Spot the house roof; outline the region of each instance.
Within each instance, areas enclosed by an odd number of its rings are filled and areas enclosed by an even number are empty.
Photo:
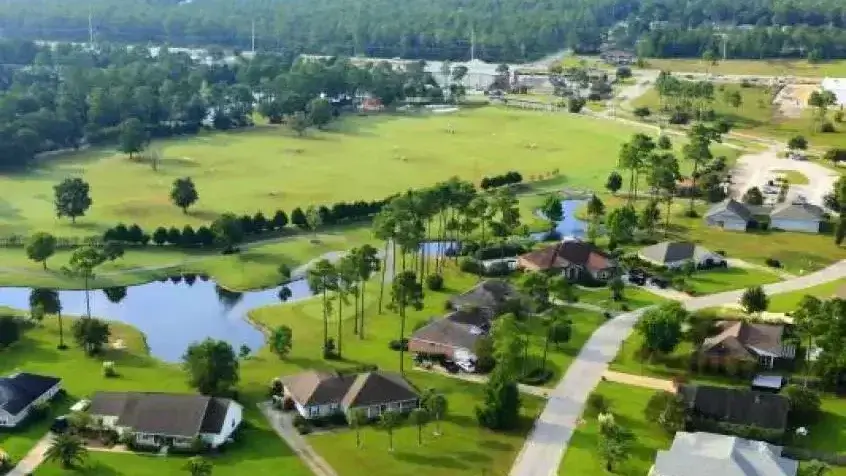
[[[706,212],[705,217],[713,216],[717,214],[728,213],[736,215],[740,220],[748,221],[753,218],[753,213],[748,206],[733,199],[729,199],[714,205]]]
[[[677,432],[670,450],[659,451],[656,457],[654,469],[655,476],[796,476],[799,462],[781,456],[782,448],[765,442],[748,440],[737,437],[698,432],[697,433]]]
[[[662,263],[670,263],[684,260],[705,258],[713,254],[707,249],[690,242],[663,242],[643,248],[639,252],[641,256],[651,261]]]
[[[747,358],[752,357],[749,348],[753,348],[759,353],[764,352],[778,356],[782,355],[783,348],[782,337],[784,330],[784,326],[779,324],[769,324],[753,323],[742,321],[722,321],[717,324],[721,331],[718,335],[706,338],[700,349],[707,354],[729,356],[737,358]]]
[[[355,381],[341,402],[345,406],[351,408],[393,402],[412,400],[416,399],[420,396],[411,384],[398,374],[387,372],[368,372],[357,375]]]
[[[794,203],[783,203],[775,207],[770,214],[771,218],[798,220],[804,220],[821,221],[825,214],[824,210],[817,206],[803,202],[798,202]]]
[[[455,348],[462,348],[470,350],[474,349],[476,343],[481,336],[485,335],[489,324],[481,325],[455,320],[451,317],[462,315],[462,311],[458,311],[443,318],[435,320],[414,332],[409,339],[411,341],[418,340]]]
[[[0,408],[12,415],[16,415],[27,407],[51,389],[61,382],[61,379],[50,376],[46,376],[24,372],[6,377],[0,378]]]
[[[449,299],[449,304],[456,309],[470,307],[475,307],[490,310],[491,315],[499,314],[503,306],[508,300],[517,296],[518,292],[511,284],[499,279],[488,279],[478,284],[466,292]]]
[[[709,419],[713,419],[732,424],[755,426],[760,428],[782,430],[786,427],[789,408],[789,403],[788,399],[780,395],[733,388],[698,385],[682,385],[679,390],[679,394],[683,396],[685,403],[695,414]]]
[[[615,267],[616,263],[607,255],[591,244],[577,239],[565,239],[558,243],[521,255],[521,259],[531,263],[541,269],[559,268],[574,265],[583,267],[594,272]]]
[[[128,427],[138,432],[171,436],[194,437],[201,433],[219,433],[222,429],[227,409],[231,403],[231,400],[201,395],[135,392],[98,392],[92,396],[89,414],[103,416],[114,416],[118,418],[117,426]]]
[[[369,372],[356,375],[313,371],[307,371],[302,373],[281,378],[286,389],[299,404],[306,406],[332,404],[341,404],[351,407],[415,399],[419,396],[411,385],[399,375],[386,372]]]

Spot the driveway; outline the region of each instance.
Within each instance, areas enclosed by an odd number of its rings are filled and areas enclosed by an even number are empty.
[[[44,461],[46,453],[51,445],[53,438],[53,434],[49,432],[41,438],[31,450],[18,462],[17,466],[10,471],[6,476],[27,476],[35,472],[38,466]]]
[[[287,415],[273,409],[270,402],[257,404],[259,409],[271,425],[274,430],[285,442],[292,450],[311,470],[314,475],[319,476],[338,476],[334,469],[319,455],[315,452],[308,442],[299,433],[292,424],[290,415]]]
[[[608,365],[618,352],[622,343],[631,332],[636,322],[647,308],[643,308],[617,317],[608,321],[592,335],[559,383],[552,392],[545,408],[537,420],[510,472],[510,476],[555,476],[570,439],[582,414],[586,400],[608,369]],[[770,295],[800,290],[846,277],[846,259],[816,273],[764,286],[765,291]],[[743,290],[729,292],[688,299],[682,303],[688,310],[695,310],[738,302]]]

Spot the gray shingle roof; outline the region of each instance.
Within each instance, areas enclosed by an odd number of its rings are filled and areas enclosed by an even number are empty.
[[[659,451],[655,459],[654,476],[795,476],[798,469],[798,462],[781,456],[783,448],[763,442],[748,440],[736,437],[697,432],[698,433],[677,432],[671,448],[666,451]]]
[[[707,353],[729,354],[736,358],[747,358],[752,354],[745,348],[750,347],[776,355],[781,355],[783,347],[782,337],[784,332],[784,326],[777,324],[765,324],[740,321],[720,321],[717,326],[722,330],[718,335],[707,338],[703,343],[701,350]]]
[[[369,372],[358,374],[343,374],[313,371],[308,371],[298,374],[281,378],[285,387],[295,400],[303,406],[334,404],[341,404],[351,407],[384,403],[388,403],[418,398],[418,394],[410,384],[397,374],[386,372]]]
[[[746,221],[752,219],[753,213],[748,206],[733,199],[728,199],[711,207],[706,213],[705,217],[727,212],[735,215],[739,218]]]
[[[475,307],[489,310],[491,316],[499,314],[502,307],[508,300],[517,296],[518,292],[511,284],[494,278],[483,281],[466,292],[448,299],[450,304],[454,309],[470,307]]]
[[[811,220],[818,221],[823,219],[825,213],[823,209],[817,206],[807,203],[782,203],[774,208],[770,214],[771,218],[801,220]]]
[[[702,385],[681,385],[679,392],[693,416],[710,420],[716,420],[727,423],[739,425],[755,426],[761,428],[776,430],[782,430],[786,428],[789,409],[789,402],[786,397],[779,395],[734,388],[718,387]]]
[[[28,373],[20,373],[7,377],[0,378],[0,408],[12,415],[16,415],[59,383],[61,379],[49,376],[45,376]]]
[[[461,348],[473,350],[478,339],[485,334],[485,326],[453,320],[450,315],[447,317],[435,320],[414,332],[409,338],[410,342],[417,341],[428,342],[455,348]]]
[[[190,394],[151,393],[141,392],[98,392],[92,396],[89,413],[93,415],[118,417],[117,426],[132,428],[134,432],[184,437],[194,437],[202,433],[218,433],[221,429],[230,400]]]
[[[696,245],[690,242],[663,242],[650,246],[646,247],[640,250],[640,254],[644,257],[652,261],[663,263],[667,263],[691,259],[693,258]]]
[[[395,402],[414,400],[420,396],[411,384],[398,374],[387,372],[368,372],[357,375],[354,383],[342,400],[343,405],[350,408]]]

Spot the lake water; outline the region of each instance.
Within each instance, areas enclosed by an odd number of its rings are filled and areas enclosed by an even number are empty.
[[[278,292],[281,286],[270,289],[240,293],[225,290],[210,280],[176,278],[126,288],[126,295],[118,302],[112,302],[104,290],[91,290],[91,315],[128,324],[144,332],[151,355],[168,362],[178,362],[189,345],[207,338],[228,341],[237,352],[241,345],[246,345],[255,351],[265,343],[264,335],[246,320],[247,313],[253,309],[279,303]],[[563,200],[564,218],[554,229],[563,237],[583,237],[586,225],[574,215],[584,200]],[[28,312],[30,288],[0,288],[0,304]],[[59,291],[64,315],[85,315],[85,291]],[[306,281],[301,279],[287,284],[293,295],[288,302],[306,299],[312,295]],[[457,242],[432,243],[420,245],[430,257],[457,248]],[[545,239],[546,233],[542,233],[533,238],[540,240]]]
[[[587,223],[577,217],[576,215],[579,208],[587,203],[587,200],[568,199],[561,201],[563,213],[563,220],[557,223],[554,230],[560,238],[585,238]],[[546,233],[533,233],[532,238],[538,241],[543,241],[548,234]],[[543,219],[547,219],[540,210],[536,210],[536,215]]]

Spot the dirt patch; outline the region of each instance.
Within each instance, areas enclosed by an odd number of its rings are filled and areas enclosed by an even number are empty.
[[[774,104],[778,109],[782,116],[789,118],[797,118],[801,117],[802,111],[807,107],[808,99],[812,92],[819,90],[819,86],[814,84],[788,84],[783,87],[776,96],[774,100]]]

